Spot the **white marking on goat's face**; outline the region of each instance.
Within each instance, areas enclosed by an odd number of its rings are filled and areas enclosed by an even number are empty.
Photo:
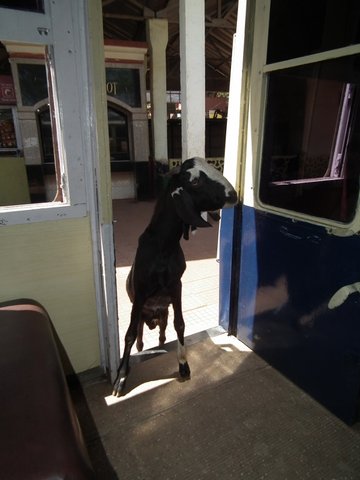
[[[172,197],[174,197],[174,195],[181,195],[182,190],[183,192],[183,187],[179,187],[175,189],[171,194]]]
[[[234,188],[226,178],[216,168],[209,164],[208,164],[206,160],[199,157],[194,157],[193,161],[195,166],[187,170],[190,174],[190,182],[200,177],[201,171],[211,180],[223,185],[226,198],[227,197],[231,197],[234,192]]]

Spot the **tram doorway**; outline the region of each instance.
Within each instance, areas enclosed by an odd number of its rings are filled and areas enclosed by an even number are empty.
[[[185,324],[185,335],[188,336],[218,326],[218,303],[219,267],[217,260],[218,223],[213,223],[213,228],[203,229],[198,229],[195,235],[191,235],[188,241],[181,240],[187,264],[187,268],[183,276],[183,309]],[[120,346],[122,350],[124,337],[130,320],[131,304],[126,292],[126,279],[134,259],[139,237],[149,222],[155,205],[155,201],[135,201],[131,199],[113,200],[114,233],[115,237],[117,289],[119,313]],[[145,325],[144,332],[144,350],[151,349],[158,346],[159,329],[149,330]],[[172,307],[170,307],[168,325],[166,333],[166,341],[169,342],[177,338],[173,325]],[[132,353],[137,351],[134,345]]]

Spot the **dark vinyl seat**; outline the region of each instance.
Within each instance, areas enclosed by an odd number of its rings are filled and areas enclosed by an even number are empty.
[[[18,300],[0,304],[0,431],[0,476],[5,480],[21,480],[54,479],[79,480],[95,478],[68,388],[52,329],[51,322],[46,312],[40,305],[28,300]]]

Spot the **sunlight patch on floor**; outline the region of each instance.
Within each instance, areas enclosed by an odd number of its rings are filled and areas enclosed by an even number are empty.
[[[235,347],[238,351],[245,352],[251,352],[252,350],[247,346],[236,338],[236,337],[228,335],[229,334],[225,333],[224,334],[213,337],[211,337],[212,342],[216,345],[218,346],[224,351],[230,352],[234,350],[230,347]]]
[[[131,390],[129,393],[120,397],[116,397],[112,395],[106,396],[104,399],[108,407],[130,399],[138,395],[140,395],[154,389],[169,383],[175,380],[175,378],[165,378],[147,382],[140,385]]]

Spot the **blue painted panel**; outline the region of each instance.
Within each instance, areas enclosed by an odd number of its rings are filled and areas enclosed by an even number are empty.
[[[355,421],[358,414],[360,383],[360,297],[358,292],[344,297],[336,308],[329,308],[330,299],[343,287],[360,281],[360,240],[359,236],[337,237],[329,235],[324,228],[257,211],[248,207],[243,207],[240,273],[237,332],[240,339],[271,364],[338,416],[348,423]]]
[[[235,212],[235,208],[222,209],[219,240],[219,303],[219,323],[225,330],[229,330],[230,314],[230,303],[231,281],[231,275],[233,264],[233,242],[234,234]]]

